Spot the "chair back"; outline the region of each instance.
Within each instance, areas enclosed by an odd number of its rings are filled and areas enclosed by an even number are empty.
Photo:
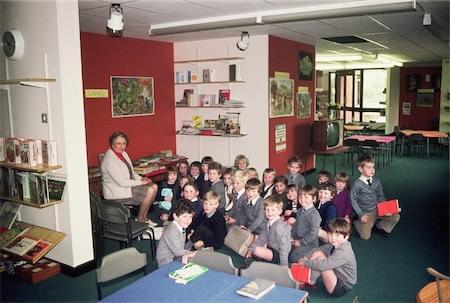
[[[97,203],[98,207],[99,215],[101,219],[105,222],[120,224],[127,224],[130,216],[130,210],[126,207],[118,202],[114,202],[106,200]]]
[[[190,262],[196,263],[196,264],[205,266],[212,269],[230,274],[237,275],[237,268],[233,265],[231,257],[227,255],[221,253],[209,251],[201,251],[201,250],[196,253],[194,257],[190,259]]]
[[[349,138],[344,140],[344,144],[345,146],[349,146],[356,147],[361,145],[361,142],[357,139],[353,139]]]
[[[429,283],[420,290],[416,297],[416,303],[439,303],[450,302],[450,277],[442,274],[430,267],[428,267],[427,270],[428,273],[435,277],[436,281],[431,283]]]
[[[375,148],[380,147],[380,143],[379,143],[375,140],[365,140],[362,145],[368,147],[373,147]]]
[[[277,285],[283,286],[291,288],[298,288],[298,284],[294,281],[288,268],[275,264],[265,262],[255,261],[250,264],[250,266],[246,269],[241,270],[241,276],[246,277],[251,279],[260,278],[272,281]]]
[[[100,267],[96,271],[96,278],[98,294],[99,300],[100,300],[102,296],[101,292],[100,283],[104,283],[118,278],[141,269],[143,269],[146,275],[147,256],[145,253],[141,253],[137,251],[133,246],[128,248],[124,249],[114,252],[103,257]]]

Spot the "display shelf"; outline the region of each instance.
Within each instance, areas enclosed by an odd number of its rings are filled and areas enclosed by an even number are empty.
[[[2,85],[2,88],[5,88],[5,85],[19,85],[35,87],[40,88],[46,88],[48,87],[48,83],[52,82],[56,82],[56,79],[52,78],[21,78],[19,79],[0,80],[0,85]]]
[[[191,60],[175,61],[174,62],[175,64],[192,63],[212,62],[221,61],[228,61],[243,60],[246,58],[242,57],[223,57],[221,58],[202,59]]]
[[[186,136],[195,136],[212,137],[220,137],[237,138],[247,136],[247,134],[231,135],[212,135],[196,134],[178,133],[177,134],[177,135]]]
[[[62,168],[62,165],[49,166],[47,165],[30,166],[23,164],[18,164],[2,161],[0,161],[0,167],[6,167],[18,170],[32,172],[41,173],[45,172]]]
[[[22,200],[17,198],[11,197],[0,196],[0,200],[4,200],[8,201],[25,205],[36,208],[44,208],[52,206],[59,203],[62,203],[62,200],[51,200],[50,202],[43,204],[39,204],[41,205],[31,202],[29,201],[31,200]]]
[[[180,83],[176,82],[173,84],[178,85],[195,85],[212,84],[224,84],[241,83],[245,83],[245,81],[240,80],[238,81],[219,81],[201,82],[192,82]]]
[[[230,106],[222,106],[218,105],[204,106],[195,106],[179,105],[174,106],[177,108],[204,108],[208,109],[206,108],[218,109],[216,108],[225,109],[239,108],[243,108],[246,107],[242,105]]]

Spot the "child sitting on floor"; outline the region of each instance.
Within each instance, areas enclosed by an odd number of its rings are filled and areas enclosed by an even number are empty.
[[[258,260],[279,264],[288,267],[288,257],[291,245],[291,241],[290,228],[280,217],[283,205],[279,197],[271,196],[264,200],[264,207],[265,217],[268,223],[265,229],[253,243],[247,254],[248,258],[253,257]]]
[[[302,208],[297,211],[296,219],[295,223],[292,227],[291,233],[292,239],[292,249],[289,256],[289,262],[295,263],[299,261],[299,259],[303,257],[313,249],[318,247],[319,243],[318,236],[321,220],[320,215],[314,205],[318,191],[313,187],[309,185],[305,185],[299,192],[298,198]]]
[[[287,191],[286,195],[287,199],[287,205],[284,211],[283,215],[285,220],[289,225],[293,225],[295,223],[296,219],[296,215],[297,211],[302,207],[299,203],[299,189],[297,185],[293,184],[289,184],[287,187]]]
[[[335,178],[336,190],[336,194],[332,200],[332,203],[336,206],[337,210],[338,217],[343,218],[350,222],[350,218],[352,213],[352,208],[350,200],[349,181],[349,176],[345,173],[342,172],[337,174]]]
[[[262,180],[263,184],[263,188],[262,190],[261,197],[264,199],[272,195],[273,190],[274,186],[274,181],[276,174],[275,170],[272,168],[266,168],[263,172]]]
[[[173,214],[174,220],[165,228],[158,245],[156,253],[156,259],[159,267],[160,267],[173,261],[182,261],[183,263],[187,263],[188,258],[193,257],[196,253],[185,249],[186,232],[186,228],[191,224],[193,216],[194,210],[190,202],[185,200],[179,202],[173,210]]]
[[[318,201],[317,208],[322,220],[319,231],[319,239],[326,243],[328,239],[327,230],[329,224],[333,219],[337,218],[337,210],[335,205],[331,201],[336,193],[336,189],[334,185],[330,183],[326,183],[318,185]]]
[[[253,234],[257,235],[264,231],[266,227],[266,223],[265,219],[263,199],[260,196],[261,187],[261,183],[257,178],[252,178],[247,181],[245,186],[246,190],[247,200],[242,207],[241,214],[237,216],[237,223],[241,228],[249,230]]]
[[[203,248],[212,247],[217,250],[222,247],[224,243],[224,239],[227,232],[225,220],[222,214],[218,210],[220,196],[216,192],[210,191],[205,194],[203,204],[203,211],[201,215],[195,218],[189,228],[193,230],[190,240],[194,249],[198,250]]]
[[[306,182],[304,177],[301,173],[301,168],[302,162],[296,155],[288,160],[288,172],[285,176],[287,180],[288,184],[294,184],[298,186],[298,187],[302,187],[306,185]]]
[[[344,219],[338,218],[330,222],[328,230],[328,243],[312,251],[304,258],[300,259],[300,264],[303,264],[311,269],[311,284],[315,284],[318,277],[321,276],[324,285],[327,291],[331,296],[338,297],[342,296],[349,292],[357,282],[357,265],[355,256],[350,242],[348,241],[350,234],[351,224]]]
[[[233,180],[233,196],[230,201],[231,205],[227,205],[226,209],[225,218],[227,224],[234,224],[238,221],[238,217],[243,215],[243,206],[247,201],[247,197],[245,187],[246,183],[248,179],[248,175],[246,171],[241,171],[239,170],[234,173]]]

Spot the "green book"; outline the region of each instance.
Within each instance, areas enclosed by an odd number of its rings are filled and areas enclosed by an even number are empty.
[[[199,265],[189,262],[181,268],[177,270],[173,271],[169,273],[169,277],[175,279],[175,282],[178,283],[182,284],[186,284],[196,278],[208,271],[208,268],[204,266]]]

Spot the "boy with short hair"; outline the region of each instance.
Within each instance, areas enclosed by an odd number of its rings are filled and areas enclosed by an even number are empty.
[[[219,210],[223,215],[224,213],[225,205],[226,201],[225,192],[225,186],[222,180],[221,181],[222,173],[222,165],[218,162],[212,161],[214,162],[209,163],[208,168],[208,178],[211,183],[211,187],[210,187],[209,191],[213,191],[217,193],[218,194],[220,198],[219,205]]]
[[[186,238],[185,229],[191,224],[194,212],[191,202],[187,200],[183,200],[178,203],[173,210],[173,214],[174,220],[165,228],[158,245],[156,253],[156,257],[159,268],[160,267],[175,260],[187,263],[188,258],[193,257],[196,253],[185,249],[185,242]]]
[[[190,170],[190,174],[194,181],[197,185],[199,192],[200,197],[201,195],[202,197],[204,193],[207,193],[203,191],[204,183],[205,183],[204,179],[204,176],[202,170],[202,166],[201,162],[197,161],[195,161],[191,163]]]
[[[292,240],[292,249],[288,259],[293,263],[300,262],[298,261],[313,249],[319,246],[318,234],[321,222],[321,218],[318,211],[314,206],[317,194],[317,190],[309,184],[300,189],[298,198],[302,208],[297,212],[295,224],[293,226],[291,232]]]
[[[226,168],[223,173],[222,176],[222,180],[224,184],[225,192],[225,212],[231,210],[233,195],[233,178],[235,169],[233,168]]]
[[[302,187],[306,185],[306,182],[304,177],[301,173],[301,168],[302,162],[296,155],[288,160],[288,172],[285,176],[288,182],[288,184],[294,184],[298,186],[298,187]]]
[[[322,170],[317,173],[317,180],[319,185],[322,184],[329,183],[333,183],[332,176],[331,178],[331,173],[325,170]]]
[[[276,171],[272,168],[266,168],[263,172],[262,180],[263,182],[263,187],[262,191],[261,196],[264,199],[272,195],[274,184],[274,180],[276,175]]]
[[[253,257],[260,260],[277,264],[288,267],[288,257],[290,249],[291,237],[290,232],[290,228],[280,217],[282,212],[283,204],[279,197],[271,196],[264,200],[264,207],[265,217],[268,223],[265,229],[253,243],[247,254],[247,257]]]
[[[398,214],[387,215],[380,218],[377,213],[377,204],[380,202],[385,201],[382,185],[379,179],[375,177],[375,162],[369,155],[363,155],[358,160],[358,169],[361,174],[359,178],[353,183],[350,196],[352,206],[359,218],[354,221],[354,225],[356,230],[362,239],[366,240],[370,239],[372,230],[377,220],[381,220],[375,226],[377,232],[378,232],[385,237],[389,236],[393,229],[400,219],[400,215]]]
[[[283,203],[283,211],[286,210],[288,204],[287,191],[288,182],[285,176],[278,176],[274,178],[274,187],[272,193],[272,195],[280,197]]]
[[[349,239],[351,226],[349,222],[342,218],[338,218],[330,222],[328,230],[328,243],[318,248],[311,252],[304,258],[300,259],[299,263],[311,268],[311,282],[313,286],[320,275],[327,291],[331,296],[338,297],[342,296],[349,292],[357,282],[357,265],[355,256],[351,244],[348,240]]]
[[[224,243],[224,239],[227,232],[226,227],[225,220],[222,214],[218,210],[220,196],[211,190],[205,194],[203,204],[203,211],[201,215],[194,218],[193,222],[189,228],[193,230],[193,234],[189,237],[194,249],[198,250],[203,248],[212,247],[217,250],[222,247]]]
[[[333,219],[337,218],[337,209],[335,205],[331,202],[336,193],[336,189],[334,185],[330,183],[325,183],[318,186],[318,198],[319,202],[317,206],[318,211],[322,220],[320,226],[319,233],[319,237],[323,242],[327,242],[328,239],[327,230],[329,224]]]
[[[214,161],[212,157],[210,156],[204,156],[201,161],[201,166],[203,178],[203,184],[201,190],[201,197],[208,191],[210,190],[211,183],[209,180],[208,169],[209,171],[209,164],[213,162]]]
[[[247,200],[244,204],[242,208],[242,214],[238,218],[237,224],[243,228],[248,230],[252,233],[257,235],[264,231],[266,226],[264,210],[263,200],[260,196],[261,186],[261,181],[255,178],[252,178],[247,181],[245,186],[246,190]]]
[[[249,179],[254,178],[259,179],[258,171],[254,167],[251,167],[247,168],[247,171]]]
[[[246,171],[239,170],[234,173],[233,180],[233,196],[231,200],[231,207],[226,207],[225,219],[228,224],[234,224],[239,221],[238,217],[243,215],[243,204],[247,202],[247,197],[245,187],[246,183],[248,179],[248,175]],[[227,210],[229,208],[231,210]]]

